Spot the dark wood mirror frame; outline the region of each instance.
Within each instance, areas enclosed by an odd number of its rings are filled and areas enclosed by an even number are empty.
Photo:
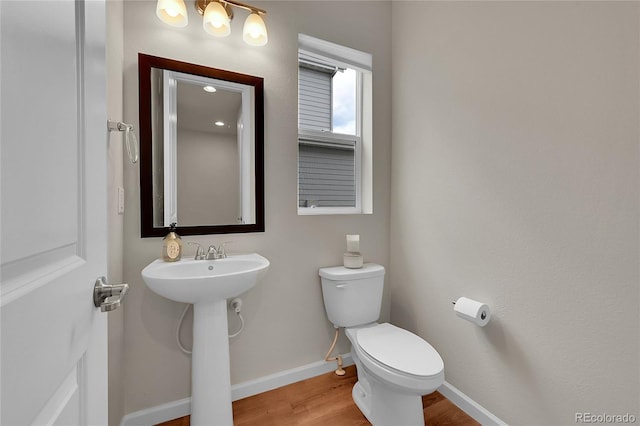
[[[151,69],[156,68],[169,70],[253,86],[255,99],[254,123],[255,143],[255,224],[237,224],[193,226],[177,226],[177,232],[181,235],[193,235],[265,232],[264,207],[264,121],[263,78],[213,68],[139,53],[138,60],[139,93],[140,179],[141,221],[141,237],[158,237],[166,235],[169,231],[169,227],[154,227],[153,218],[152,134],[151,111]]]

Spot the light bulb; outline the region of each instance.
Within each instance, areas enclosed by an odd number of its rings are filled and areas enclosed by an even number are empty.
[[[188,18],[185,4],[183,0],[158,0],[156,10],[156,14],[160,20],[169,25],[176,27],[185,27],[188,23]]]
[[[230,35],[230,20],[228,15],[222,4],[216,1],[212,1],[207,6],[204,12],[203,21],[203,29],[210,34],[217,37],[224,37]]]
[[[251,45],[258,46],[262,46],[267,44],[268,38],[266,27],[264,22],[257,12],[252,12],[247,18],[244,25],[243,32],[243,38],[246,43]]]

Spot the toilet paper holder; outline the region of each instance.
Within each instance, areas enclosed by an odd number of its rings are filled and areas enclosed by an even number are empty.
[[[486,311],[482,311],[480,315],[480,318],[483,320],[485,320],[487,316],[487,315]],[[456,304],[456,300],[452,300],[451,302],[454,306]]]
[[[489,322],[491,315],[489,306],[487,304],[463,297],[461,297],[456,300],[452,300],[451,302],[454,306],[454,310],[456,315],[477,325],[483,327]],[[457,302],[461,302],[460,306],[455,306]]]

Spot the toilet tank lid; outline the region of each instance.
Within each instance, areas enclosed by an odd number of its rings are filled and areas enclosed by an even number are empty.
[[[353,269],[344,267],[345,266],[328,267],[319,269],[319,276],[332,280],[355,280],[369,278],[384,275],[386,269],[382,266],[374,263],[365,263],[362,268]]]

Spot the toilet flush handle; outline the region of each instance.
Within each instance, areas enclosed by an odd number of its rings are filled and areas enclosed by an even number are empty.
[[[337,289],[343,289],[347,287],[347,283],[341,282],[342,283],[337,283],[336,286]]]

